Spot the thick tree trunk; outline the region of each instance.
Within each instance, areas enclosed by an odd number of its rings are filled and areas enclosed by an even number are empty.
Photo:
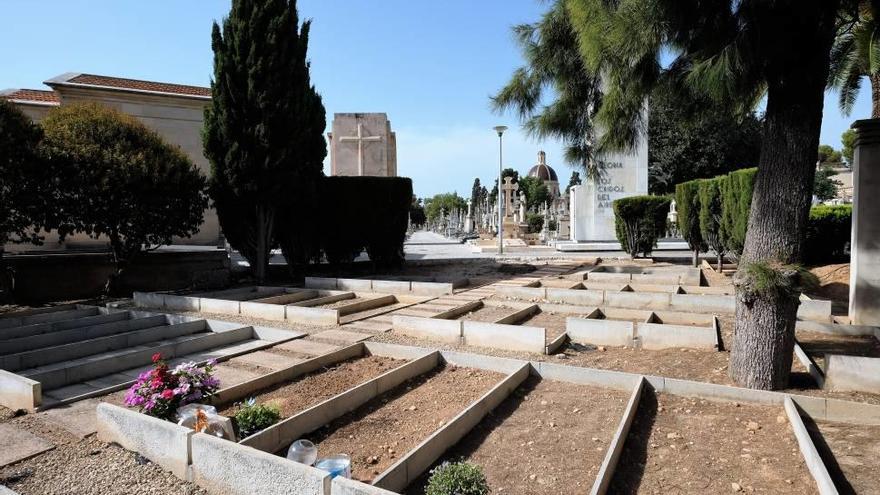
[[[694,249],[693,252],[692,260],[694,268],[695,267],[699,267],[699,252],[701,252],[697,249]]]
[[[872,118],[880,118],[880,73],[874,74],[869,77],[871,83],[872,99]]]
[[[267,233],[267,212],[265,207],[261,206],[257,206],[256,217],[257,224],[256,255],[256,262],[253,271],[255,277],[258,284],[263,284],[265,281],[268,262]]]
[[[822,116],[824,91],[837,2],[806,2],[798,5],[801,17],[775,11],[783,25],[763,26],[783,32],[795,47],[776,46],[774,52],[780,59],[770,61],[768,93],[761,154],[753,195],[745,244],[735,281],[736,289],[735,333],[729,368],[731,377],[743,387],[771,390],[787,387],[792,360],[795,322],[799,295],[793,291],[777,290],[750,278],[749,265],[755,264],[774,269],[789,276],[797,276],[795,271],[780,269],[785,265],[800,262],[811,200]],[[769,10],[784,8],[784,1]]]
[[[723,272],[723,253],[719,252],[717,254],[717,272],[720,274],[724,273]]]

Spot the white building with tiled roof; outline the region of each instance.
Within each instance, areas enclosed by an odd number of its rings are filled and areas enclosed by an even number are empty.
[[[168,142],[181,148],[207,177],[210,172],[210,165],[203,153],[201,134],[205,106],[210,102],[211,88],[79,73],[66,73],[43,82],[52,90],[28,89],[9,89],[0,91],[0,97],[12,102],[35,121],[39,123],[52,107],[79,102],[97,102],[133,116],[155,131]],[[219,223],[214,211],[210,209],[205,212],[205,218],[199,232],[193,238],[176,240],[174,244],[216,245],[220,239]],[[68,247],[85,247],[96,242],[84,238],[76,237],[63,245],[48,239],[43,249],[62,250]]]

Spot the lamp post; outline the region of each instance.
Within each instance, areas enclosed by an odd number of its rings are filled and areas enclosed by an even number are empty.
[[[502,158],[503,154],[502,147],[502,136],[508,127],[501,125],[492,128],[496,131],[499,138],[499,164],[498,187],[497,202],[498,200],[498,250],[499,254],[503,254],[503,228],[502,181],[502,174],[503,162]]]

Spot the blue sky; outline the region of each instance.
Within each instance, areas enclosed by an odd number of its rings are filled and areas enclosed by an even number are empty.
[[[497,172],[497,138],[491,127],[502,122],[512,128],[505,136],[505,165],[525,172],[534,163],[537,150],[544,149],[563,182],[572,170],[562,162],[559,142],[534,142],[521,133],[514,115],[497,116],[490,110],[488,97],[505,83],[512,71],[522,63],[509,29],[512,25],[537,19],[546,6],[537,0],[448,0],[440,3],[417,0],[299,0],[300,16],[314,19],[310,49],[314,82],[323,96],[329,120],[334,112],[387,112],[397,134],[399,173],[413,178],[415,191],[420,196],[449,191],[468,193],[475,176],[488,183]],[[33,0],[3,0],[4,29],[0,31],[0,46],[6,47],[0,72],[0,88],[40,88],[42,81],[65,72],[81,72],[207,86],[211,75],[210,24],[227,13],[229,1],[201,0],[193,1],[43,0],[36,10]],[[853,120],[870,115],[870,92],[863,89],[851,118],[840,115],[834,94],[827,94],[821,142],[840,147],[840,135]]]

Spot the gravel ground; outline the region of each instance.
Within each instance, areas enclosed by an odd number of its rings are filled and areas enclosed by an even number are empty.
[[[208,494],[204,489],[183,481],[137,454],[129,452],[118,446],[100,442],[93,435],[81,440],[50,423],[42,421],[33,414],[5,420],[5,422],[26,430],[56,444],[54,449],[27,460],[0,469],[0,483],[23,495],[59,495],[66,494],[89,495],[141,495],[152,494],[175,495]]]

